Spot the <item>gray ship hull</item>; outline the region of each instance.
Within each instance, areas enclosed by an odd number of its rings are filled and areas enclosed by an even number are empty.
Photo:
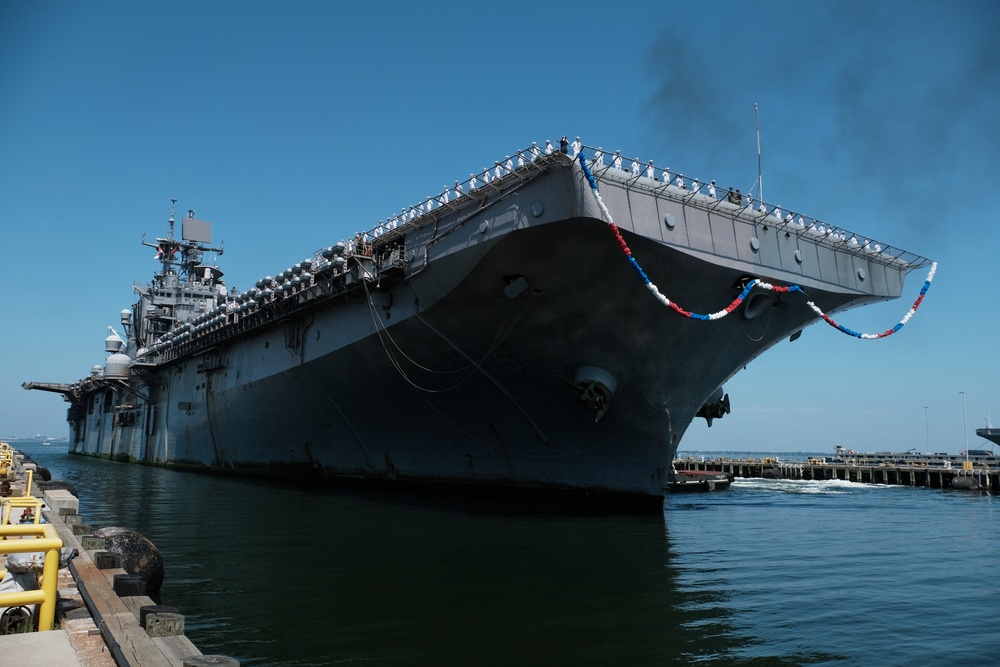
[[[696,312],[713,312],[730,303],[750,277],[805,287],[809,294],[756,291],[730,316],[714,321],[689,320],[657,302],[636,274],[602,216],[578,165],[557,155],[539,172],[492,193],[474,206],[441,208],[439,217],[405,231],[406,268],[380,277],[376,267],[362,267],[353,289],[338,294],[315,280],[315,293],[300,292],[295,306],[246,326],[228,322],[189,347],[176,347],[173,357],[134,365],[127,390],[119,383],[96,382],[72,400],[70,445],[73,452],[136,462],[271,474],[301,473],[401,485],[438,485],[659,499],[671,480],[671,462],[684,432],[701,408],[712,403],[725,381],[769,347],[817,320],[805,302],[812,299],[827,312],[898,296],[908,266],[837,248],[801,233],[786,233],[765,217],[741,219],[739,211],[612,173],[601,177],[601,191],[628,246],[649,276],[673,299]],[[586,399],[586,369],[595,369],[613,387],[594,404]]]
[[[977,428],[976,433],[977,435],[986,439],[995,444],[1000,444],[1000,429],[991,427],[985,428]]]

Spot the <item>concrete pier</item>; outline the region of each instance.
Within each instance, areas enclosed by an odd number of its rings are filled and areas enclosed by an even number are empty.
[[[812,480],[840,480],[861,483],[899,485],[940,489],[957,489],[978,491],[993,494],[1000,494],[1000,468],[976,468],[966,469],[929,466],[915,466],[873,465],[811,461],[801,462],[785,462],[767,458],[694,460],[689,458],[674,460],[676,470],[699,470],[723,472],[738,478],[758,478]]]
[[[69,491],[54,489],[40,493],[34,488],[32,495],[42,499],[42,519],[56,528],[64,548],[76,549],[78,554],[67,567],[59,570],[55,622],[56,629],[0,636],[0,663],[27,667],[57,665],[65,667],[180,667],[211,664],[238,667],[239,661],[227,656],[204,655],[184,634],[184,616],[175,608],[157,604],[145,594],[144,582],[120,568],[120,558],[106,552],[104,540],[89,534],[91,528],[79,513],[79,501]],[[8,473],[18,481],[12,487],[27,490],[22,468],[16,466]]]

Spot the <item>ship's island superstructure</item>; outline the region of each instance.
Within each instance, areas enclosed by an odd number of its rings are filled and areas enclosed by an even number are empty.
[[[106,363],[73,384],[26,383],[24,387],[59,392],[68,400],[71,452],[141,463],[276,474],[301,473],[403,486],[428,484],[659,501],[671,480],[671,464],[681,437],[695,416],[718,419],[730,410],[723,383],[774,343],[797,336],[819,317],[805,302],[811,301],[827,313],[900,296],[906,272],[931,264],[928,260],[763,203],[715,191],[715,186],[633,163],[630,170],[586,148],[543,153],[533,146],[512,159],[345,242],[337,243],[242,292],[228,292],[219,269],[205,254],[223,252],[211,244],[211,225],[187,215],[176,239],[172,212],[169,233],[152,244],[160,267],[149,284],[135,287],[139,300],[120,315],[125,337],[109,331]],[[756,279],[802,289],[784,294],[754,286],[726,317],[711,321],[681,315],[657,302],[629,264],[632,257],[675,303],[705,313],[730,304]],[[587,179],[591,174],[607,209],[603,211]]]

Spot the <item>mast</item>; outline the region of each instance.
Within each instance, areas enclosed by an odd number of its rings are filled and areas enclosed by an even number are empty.
[[[175,210],[176,198],[171,198],[171,207],[170,216],[168,220],[169,224],[169,233],[168,235],[171,240],[173,239],[173,235],[175,222]],[[758,156],[759,154],[759,138],[758,140]]]
[[[201,261],[203,252],[214,252],[220,255],[225,251],[222,247],[211,246],[211,224],[194,218],[194,210],[190,209],[182,227],[182,238],[178,239],[174,237],[175,223],[175,207],[176,199],[172,198],[170,216],[168,220],[169,228],[168,235],[164,238],[157,238],[155,244],[142,240],[142,245],[156,249],[156,258],[161,264],[161,276],[167,276],[175,266],[179,277],[185,281],[189,278],[191,270]]]
[[[172,198],[168,234],[150,243],[143,238],[142,245],[156,250],[155,259],[161,266],[145,289],[136,288],[141,300],[133,306],[132,318],[136,323],[129,335],[135,349],[146,347],[178,325],[186,323],[220,304],[226,294],[221,271],[216,266],[203,263],[204,253],[211,252],[221,255],[224,248],[211,245],[211,223],[196,219],[194,211],[189,209],[187,216],[182,218],[178,239],[175,235],[175,205],[177,200]]]
[[[755,122],[757,145],[758,171],[758,197],[761,202],[764,202],[762,187],[761,153],[760,135],[759,128],[759,116],[757,102],[754,103],[755,118]]]

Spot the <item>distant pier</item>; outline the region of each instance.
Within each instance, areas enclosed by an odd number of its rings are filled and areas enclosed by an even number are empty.
[[[1000,494],[1000,468],[972,466],[961,468],[927,465],[893,465],[885,463],[841,462],[828,462],[817,459],[787,462],[772,458],[729,459],[725,458],[698,460],[689,458],[675,460],[674,465],[677,470],[710,471],[727,473],[737,478],[759,478],[805,480],[841,480],[859,483],[897,485],[943,489],[955,489],[976,491],[993,494]]]

